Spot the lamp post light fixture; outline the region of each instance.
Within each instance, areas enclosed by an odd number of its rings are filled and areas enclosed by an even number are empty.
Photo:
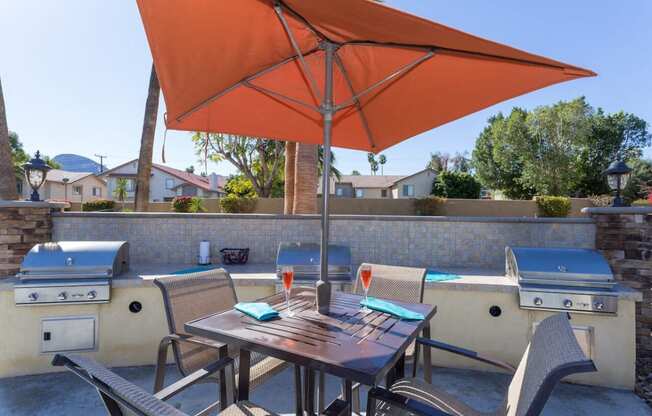
[[[602,173],[607,176],[607,180],[609,188],[616,193],[612,206],[615,207],[621,207],[625,205],[621,195],[622,192],[626,186],[630,178],[632,169],[624,162],[619,160],[616,160],[610,164],[607,170]]]
[[[23,167],[27,181],[33,190],[30,200],[36,202],[40,201],[38,190],[43,184],[47,175],[47,172],[52,169],[40,158],[40,152],[37,150],[35,157],[23,165]]]

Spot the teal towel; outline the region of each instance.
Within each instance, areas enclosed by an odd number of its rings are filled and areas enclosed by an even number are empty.
[[[434,270],[428,270],[426,276],[426,282],[439,282],[452,280],[456,280],[461,278],[459,275],[451,273],[442,272]]]
[[[218,267],[214,265],[205,265],[203,266],[198,266],[190,268],[179,270],[172,273],[174,275],[178,275],[194,273],[210,270],[215,269]]]
[[[367,302],[363,299],[360,304],[374,310],[387,313],[392,315],[401,319],[410,320],[423,320],[424,316],[420,313],[412,311],[392,303],[388,301],[383,300],[372,297],[368,297]]]
[[[266,303],[258,302],[244,302],[240,303],[237,303],[234,308],[256,319],[262,321],[266,321],[278,317],[279,313]]]

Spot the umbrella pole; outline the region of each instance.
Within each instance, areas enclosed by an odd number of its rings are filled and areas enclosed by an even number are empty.
[[[331,287],[328,276],[329,215],[330,174],[331,164],[331,147],[332,125],[333,116],[335,112],[333,105],[333,78],[334,56],[336,48],[335,44],[328,42],[324,42],[325,56],[325,84],[323,101],[321,110],[323,121],[323,142],[324,150],[322,176],[322,198],[321,221],[320,278],[316,285],[317,308],[319,313],[326,314],[329,312],[329,308],[331,295]]]

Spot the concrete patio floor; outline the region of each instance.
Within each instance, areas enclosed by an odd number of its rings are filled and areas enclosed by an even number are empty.
[[[60,373],[0,379],[0,416],[69,416],[104,415],[104,409],[94,389],[72,374]],[[607,416],[612,415],[647,416],[652,415],[652,410],[632,392],[610,389],[566,384],[557,387],[543,414],[550,416]],[[435,370],[433,383],[438,387],[467,400],[470,405],[481,411],[491,411],[501,403],[510,378],[500,374],[440,368]],[[293,371],[286,370],[252,392],[252,400],[282,414],[293,414]],[[191,414],[202,409],[217,396],[216,385],[202,384],[185,391],[171,401],[185,412]],[[114,370],[123,377],[150,391],[153,383],[153,367],[127,367]],[[328,377],[326,394],[329,402],[339,393],[339,382],[334,378]],[[167,383],[179,377],[176,371],[170,366]],[[363,389],[363,407],[366,393]]]

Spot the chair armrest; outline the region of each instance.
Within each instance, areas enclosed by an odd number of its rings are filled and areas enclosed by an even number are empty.
[[[159,391],[154,395],[157,399],[166,400],[201,380],[206,378],[219,371],[224,369],[228,366],[231,366],[233,371],[234,359],[227,357],[219,360],[181,379],[169,386]]]
[[[382,388],[378,387],[374,387],[369,392],[369,398],[368,398],[371,409],[368,404],[367,416],[375,416],[369,412],[375,413],[375,402],[380,401],[384,402],[392,406],[397,407],[408,412],[423,416],[452,416],[452,415],[413,399],[410,399]]]
[[[483,356],[483,355],[477,352],[430,339],[419,337],[415,340],[418,343],[425,346],[430,347],[449,352],[453,354],[459,355],[478,361],[498,367],[508,371],[512,374],[516,372],[516,368],[508,363]]]
[[[344,416],[349,414],[349,404],[345,401],[340,399],[336,399],[330,403],[328,407],[323,411],[322,416]],[[324,388],[321,385],[320,388]]]

